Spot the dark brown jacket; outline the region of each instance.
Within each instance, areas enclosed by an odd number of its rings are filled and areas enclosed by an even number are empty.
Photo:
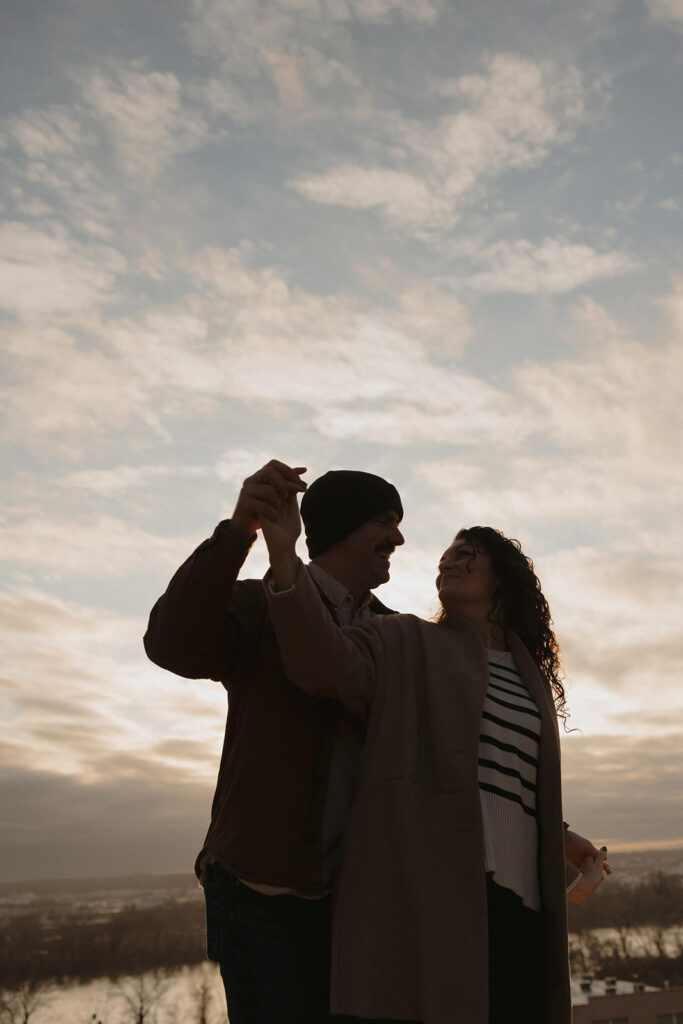
[[[311,694],[337,698],[368,723],[360,775],[335,888],[331,1012],[367,1018],[418,1020],[426,1024],[488,1024],[488,944],[484,853],[477,764],[481,715],[488,682],[486,651],[477,633],[465,620],[439,625],[408,614],[377,618],[367,627],[340,630],[326,616],[307,572],[300,570],[293,590],[267,596],[289,678]],[[570,1013],[563,836],[558,731],[552,695],[523,643],[512,633],[507,636],[518,669],[542,716],[538,772],[539,876],[546,923],[545,972],[548,995],[548,1024],[568,1024]]]
[[[324,892],[321,844],[323,812],[335,726],[342,709],[340,703],[310,696],[286,680],[260,580],[236,580],[255,537],[246,543],[233,533],[229,521],[222,522],[177,571],[167,589],[152,610],[144,643],[149,658],[162,667],[187,678],[209,678],[221,682],[228,693],[228,711],[224,742],[209,829],[195,869],[207,854],[234,874],[247,880],[291,888],[314,896]],[[388,611],[373,597],[372,610],[381,614]]]

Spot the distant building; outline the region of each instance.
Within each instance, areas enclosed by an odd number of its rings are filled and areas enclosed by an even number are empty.
[[[596,979],[588,975],[572,980],[573,1024],[683,1024],[683,988],[658,989],[635,982],[626,982],[613,979]]]

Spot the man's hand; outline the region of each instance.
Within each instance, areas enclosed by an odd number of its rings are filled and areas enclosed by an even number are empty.
[[[599,886],[605,877],[610,871],[606,863],[606,850],[596,851],[596,856],[588,855],[580,865],[581,876],[576,883],[567,894],[568,901],[574,903],[581,903]]]
[[[233,528],[241,533],[247,541],[259,529],[263,527],[264,522],[277,520],[280,515],[282,505],[298,493],[306,490],[306,483],[301,480],[301,474],[307,471],[305,467],[290,467],[277,460],[272,460],[244,481],[231,520]]]

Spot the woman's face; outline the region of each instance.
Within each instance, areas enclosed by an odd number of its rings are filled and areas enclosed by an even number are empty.
[[[446,612],[464,615],[482,614],[486,616],[493,606],[493,596],[498,582],[493,573],[489,556],[471,542],[463,538],[455,540],[442,556],[439,563],[436,585],[439,598]]]

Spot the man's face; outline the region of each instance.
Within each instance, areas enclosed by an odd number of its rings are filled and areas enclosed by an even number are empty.
[[[375,516],[338,543],[335,547],[358,586],[364,589],[370,590],[388,581],[390,574],[390,557],[396,547],[404,544],[404,538],[398,527],[399,518],[395,510],[387,510]]]

